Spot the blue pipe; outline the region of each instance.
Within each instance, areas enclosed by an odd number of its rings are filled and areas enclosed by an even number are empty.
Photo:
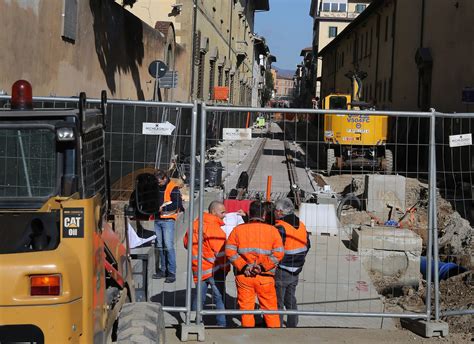
[[[467,269],[458,265],[454,263],[448,262],[448,263],[439,261],[439,280],[444,280],[450,277],[452,277],[467,271]],[[421,256],[420,263],[420,271],[422,274],[424,279],[426,279],[427,265],[427,260],[426,256]],[[432,264],[432,272],[434,276],[434,264]]]

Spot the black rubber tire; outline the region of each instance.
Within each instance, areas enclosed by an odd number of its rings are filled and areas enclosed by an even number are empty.
[[[327,150],[327,172],[328,176],[332,174],[331,173],[333,167],[336,162],[335,152],[334,149],[330,148],[328,149]]]
[[[391,150],[387,149],[385,150],[384,169],[384,170],[386,174],[392,174],[393,170],[393,154]]]
[[[136,303],[128,303],[123,305],[119,318],[117,336],[117,343],[146,343],[161,344],[166,343],[165,335],[164,316],[161,305],[157,303],[145,302],[140,302]]]

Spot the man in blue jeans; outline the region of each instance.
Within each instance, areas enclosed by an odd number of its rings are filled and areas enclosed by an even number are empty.
[[[209,212],[203,214],[202,261],[202,271],[200,283],[198,280],[198,268],[199,264],[198,257],[198,249],[199,237],[198,233],[199,227],[199,219],[195,220],[193,225],[192,242],[192,263],[193,277],[196,287],[201,284],[201,300],[203,308],[205,304],[208,287],[211,287],[212,296],[215,303],[216,309],[221,310],[225,309],[224,299],[225,297],[225,279],[227,274],[230,269],[230,265],[226,260],[224,249],[225,247],[226,235],[222,227],[224,224],[223,219],[226,213],[224,204],[219,201],[213,201],[209,206]],[[222,314],[216,316],[217,325],[221,327],[226,327],[226,316]],[[197,305],[196,289],[193,289],[191,310],[196,310]],[[188,234],[187,232],[183,240],[185,248],[188,248]]]
[[[152,277],[155,279],[166,278],[164,283],[173,283],[176,279],[176,259],[174,238],[175,236],[175,222],[179,212],[184,210],[180,191],[178,186],[172,181],[168,177],[165,172],[159,170],[155,174],[159,187],[158,199],[159,211],[155,219],[155,230],[157,238],[156,243],[159,253],[159,270]]]

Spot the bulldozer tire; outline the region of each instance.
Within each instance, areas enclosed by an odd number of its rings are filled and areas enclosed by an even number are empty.
[[[386,174],[392,174],[393,170],[393,154],[391,150],[387,149],[385,151],[385,156],[384,160],[383,169],[384,170]]]
[[[145,343],[162,344],[166,342],[165,337],[164,315],[161,304],[148,302],[138,302],[136,303],[128,303],[123,306],[119,317],[117,335],[117,343]]]
[[[331,173],[331,171],[333,167],[336,162],[335,152],[334,149],[330,149],[332,148],[328,149],[327,150],[327,171],[328,177]]]

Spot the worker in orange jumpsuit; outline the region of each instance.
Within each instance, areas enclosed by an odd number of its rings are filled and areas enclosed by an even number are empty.
[[[253,310],[255,306],[255,296],[257,296],[261,310],[277,310],[277,301],[274,276],[277,264],[284,257],[284,250],[281,236],[275,227],[265,223],[266,214],[262,203],[255,201],[250,204],[249,215],[249,222],[235,227],[229,237],[225,246],[225,254],[234,267],[234,273],[236,277],[236,283],[239,308],[243,310]],[[266,315],[264,317],[267,327],[280,327],[280,319],[278,314]],[[242,319],[242,327],[254,327],[256,322],[252,314],[243,314]]]
[[[224,224],[223,219],[226,213],[224,203],[217,201],[212,201],[208,207],[209,212],[203,214],[202,260],[201,296],[202,306],[205,304],[208,287],[211,287],[213,298],[217,309],[221,310],[225,309],[225,305],[224,301],[225,295],[225,278],[230,269],[230,265],[227,261],[225,255],[225,247],[226,235],[225,231],[221,228]],[[196,219],[193,224],[192,253],[192,266],[194,282],[197,286],[198,280],[198,239],[199,219]],[[226,318],[224,314],[216,315],[217,325],[221,327],[226,327]],[[193,293],[192,310],[196,310],[197,301],[195,292]],[[186,232],[183,242],[186,250],[188,246],[188,233]]]

